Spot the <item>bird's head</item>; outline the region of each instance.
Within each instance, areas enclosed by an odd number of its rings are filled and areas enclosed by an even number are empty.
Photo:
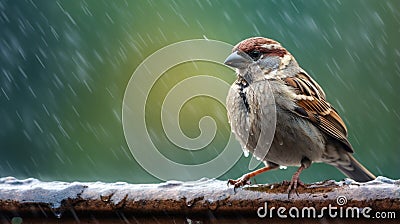
[[[278,42],[264,37],[253,37],[242,41],[235,46],[232,51],[232,54],[228,56],[224,63],[231,67],[236,68],[237,74],[250,83],[256,81],[264,79],[273,78],[274,72],[286,68],[290,62],[295,61],[291,54]]]

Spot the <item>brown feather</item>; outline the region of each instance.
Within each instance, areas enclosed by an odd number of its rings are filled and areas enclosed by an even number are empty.
[[[294,112],[298,114],[312,122],[315,126],[319,128],[330,136],[338,140],[343,144],[345,149],[349,152],[353,152],[352,146],[347,139],[347,129],[343,121],[333,107],[326,101],[324,92],[322,90],[309,76],[303,73],[299,73],[297,76],[288,78],[285,79],[285,83],[295,89],[297,94],[302,95],[308,96],[313,98],[312,100],[306,99],[300,99],[295,103],[301,108],[295,108]]]

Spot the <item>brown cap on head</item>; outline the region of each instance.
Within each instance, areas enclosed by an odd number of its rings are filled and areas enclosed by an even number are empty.
[[[282,57],[286,54],[288,53],[285,48],[282,47],[279,42],[278,42],[274,40],[262,37],[253,37],[242,41],[236,45],[233,49],[233,51],[238,51],[236,50],[242,51],[248,53],[252,51],[256,50],[262,53],[265,53],[271,55],[276,55]],[[271,47],[266,47],[267,45],[271,45]]]

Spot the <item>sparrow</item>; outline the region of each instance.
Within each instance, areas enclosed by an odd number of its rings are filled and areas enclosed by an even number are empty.
[[[288,193],[297,189],[298,185],[305,186],[299,177],[302,171],[310,166],[313,162],[329,164],[337,168],[348,177],[358,182],[366,182],[377,178],[353,157],[354,150],[347,138],[348,134],[346,126],[338,113],[326,99],[326,95],[320,85],[308,75],[306,71],[301,68],[293,56],[277,41],[262,37],[253,37],[242,41],[233,48],[232,52],[226,59],[224,64],[236,69],[237,78],[229,90],[226,101],[228,118],[232,131],[246,153],[250,152],[264,163],[265,167],[246,174],[236,180],[228,179],[228,184],[233,185],[234,189],[249,184],[249,179],[261,173],[283,166],[299,166],[298,170],[294,173],[289,184]],[[270,143],[266,140],[268,133],[272,133]]]

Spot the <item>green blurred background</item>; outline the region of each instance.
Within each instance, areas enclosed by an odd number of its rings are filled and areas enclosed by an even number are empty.
[[[295,56],[298,61],[323,87],[329,100],[343,117],[349,129],[349,138],[356,151],[355,156],[375,174],[398,179],[400,166],[400,90],[400,4],[396,1],[319,1],[127,1],[101,1],[97,0],[77,1],[10,1],[1,0],[0,8],[0,176],[33,177],[45,180],[84,181],[125,181],[133,183],[147,183],[160,181],[144,171],[133,158],[125,141],[121,121],[122,100],[126,86],[135,68],[148,56],[164,46],[183,40],[205,38],[218,40],[233,44],[251,36],[265,36],[278,40]],[[195,98],[187,103],[197,105],[195,111],[184,107],[180,116],[185,121],[195,120],[195,123],[183,122],[182,129],[190,138],[198,135],[197,123],[199,118],[207,113],[216,116],[218,127],[217,138],[197,156],[189,156],[182,150],[171,149],[158,123],[159,99],[177,80],[195,74],[191,68],[178,67],[168,72],[176,75],[170,80],[167,73],[158,89],[151,93],[147,107],[152,103],[155,110],[149,110],[148,123],[155,131],[151,133],[160,146],[166,145],[165,155],[179,162],[195,164],[217,156],[229,136],[229,128],[225,115],[225,108],[210,98]],[[338,171],[326,164],[315,164],[302,174],[302,179],[307,182],[329,179],[339,180],[345,177]],[[295,168],[290,168],[261,175],[255,180],[260,183],[281,181],[290,178]],[[248,171],[249,158],[243,158],[220,179],[236,178]],[[219,65],[223,79],[232,83],[235,78],[233,71]],[[207,71],[207,65],[199,63],[200,67]]]

